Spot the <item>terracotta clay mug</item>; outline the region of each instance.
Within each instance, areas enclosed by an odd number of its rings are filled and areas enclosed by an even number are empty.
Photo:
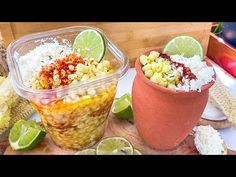
[[[132,92],[132,99],[134,118],[137,130],[138,130],[139,134],[146,144],[155,149],[162,150],[172,149],[181,143],[188,135],[192,130],[194,126],[198,123],[199,119],[203,112],[208,100],[209,88],[214,84],[214,80],[203,86],[201,92],[193,91],[178,91],[173,89],[169,89],[158,85],[149,80],[143,73],[142,68],[140,61],[140,56],[136,59],[135,68],[137,73],[133,83]],[[153,50],[161,52],[161,48],[157,48],[143,53],[147,55]],[[212,66],[206,58],[205,60],[208,66]]]

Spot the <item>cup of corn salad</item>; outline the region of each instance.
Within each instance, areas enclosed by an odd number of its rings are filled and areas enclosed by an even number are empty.
[[[135,64],[135,68],[137,72],[132,89],[132,96],[133,110],[136,126],[140,136],[150,147],[161,150],[171,149],[177,146],[186,138],[198,121],[207,103],[209,93],[209,89],[214,83],[216,77],[215,72],[208,59],[203,60],[198,54],[191,57],[185,57],[181,55],[170,55],[162,53],[162,48],[157,48],[152,50],[146,51],[138,57]]]
[[[75,26],[61,29],[28,35],[17,40],[10,44],[8,48],[8,62],[12,75],[12,79],[14,88],[18,94],[30,100],[33,106],[41,117],[42,123],[54,142],[59,146],[65,148],[77,149],[77,150],[89,147],[95,144],[103,136],[106,126],[107,118],[116,92],[117,80],[128,70],[128,60],[115,44],[109,39],[105,35],[102,31],[96,28]]]

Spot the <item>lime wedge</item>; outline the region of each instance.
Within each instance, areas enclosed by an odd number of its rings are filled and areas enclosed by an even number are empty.
[[[38,143],[42,141],[42,140],[46,134],[43,128],[40,126],[35,122],[28,122],[24,120],[20,120],[16,122],[10,131],[9,138],[9,142],[11,146],[14,150],[28,150],[34,148]]]
[[[132,155],[133,153],[133,148],[130,142],[124,138],[120,137],[109,137],[104,139],[98,143],[96,151],[97,155]]]
[[[84,149],[86,150],[82,150],[75,153],[75,155],[96,155],[96,150],[94,149]]]
[[[204,54],[204,53],[203,49],[201,45],[197,40],[192,37],[188,36],[179,36],[172,39],[172,40],[167,43],[163,50],[163,53],[170,55],[176,55],[174,54],[182,55],[185,57],[192,57],[195,55],[199,55],[203,60]]]
[[[79,53],[82,57],[83,58],[94,58],[96,61],[100,62],[104,56],[106,48],[105,40],[103,36],[97,31],[96,30],[88,29],[89,30],[85,30],[78,34],[78,35],[75,39],[73,45],[73,50]]]
[[[133,118],[132,103],[131,99],[131,95],[127,93],[125,94],[117,100],[113,104],[111,109],[113,114],[119,118],[122,119],[128,120],[132,120]]]
[[[139,150],[135,149],[134,148],[133,155],[142,155],[142,154]]]

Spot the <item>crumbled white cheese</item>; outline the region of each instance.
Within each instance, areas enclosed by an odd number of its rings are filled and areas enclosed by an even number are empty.
[[[66,44],[59,44],[59,42],[55,40],[51,43],[43,43],[27,53],[26,55],[22,56],[19,57],[18,61],[21,74],[23,81],[27,86],[35,76],[38,73],[42,66],[51,63],[56,59],[59,58],[64,57],[72,52],[71,46],[70,46]]]
[[[222,138],[220,136],[219,132],[213,128],[209,125],[207,126],[198,126],[196,129],[194,141],[196,147],[200,154],[205,155],[218,155],[222,154],[223,151],[224,153],[224,148],[223,144],[224,142]]]
[[[189,67],[191,71],[196,77],[198,79],[194,79],[189,82],[184,83],[184,84],[176,88],[178,89],[187,91],[192,90],[196,91],[201,92],[201,87],[207,84],[213,80],[214,80],[214,75],[215,73],[213,67],[208,67],[205,61],[202,61],[201,57],[198,55],[194,55],[193,57],[187,58],[180,55],[171,55],[171,60],[176,62],[181,63],[185,65],[185,67]]]

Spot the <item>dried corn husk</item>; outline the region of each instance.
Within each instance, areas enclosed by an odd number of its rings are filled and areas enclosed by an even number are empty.
[[[218,78],[216,81],[214,85],[210,88],[210,95],[209,99],[211,103],[222,111],[227,117],[230,123],[236,128],[236,99],[233,97],[231,95],[227,89]]]
[[[21,119],[26,119],[30,117],[34,112],[34,111],[31,105],[27,100],[23,98],[18,96],[14,91],[11,84],[10,77],[11,76],[7,76],[8,74],[8,68],[6,62],[6,51],[4,47],[3,48],[3,43],[0,35],[0,141],[4,140],[8,135],[9,133],[10,128],[14,125],[15,122]]]

